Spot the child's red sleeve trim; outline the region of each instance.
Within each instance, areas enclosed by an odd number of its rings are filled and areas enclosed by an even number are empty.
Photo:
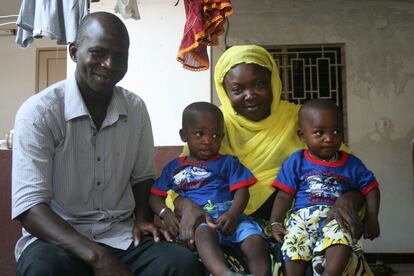
[[[150,193],[151,192],[153,194],[163,197],[167,197],[168,193],[155,187],[151,187]]]
[[[284,184],[283,183],[276,180],[272,183],[272,186],[285,192],[289,194],[294,196],[296,194],[296,190],[293,189]]]
[[[229,188],[230,191],[232,191],[249,186],[250,186],[256,183],[257,181],[258,180],[254,177],[252,177],[250,178],[245,180],[232,185]]]
[[[369,192],[375,188],[377,188],[379,185],[377,181],[375,179],[374,181],[370,183],[367,187],[366,187],[360,192],[364,195],[367,195]]]

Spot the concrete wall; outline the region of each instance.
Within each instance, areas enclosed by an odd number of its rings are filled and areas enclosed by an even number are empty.
[[[413,166],[411,158],[412,147],[411,142],[414,137],[414,57],[413,53],[414,35],[414,3],[409,1],[320,1],[297,1],[239,0],[233,2],[235,12],[230,18],[230,26],[227,39],[227,45],[243,44],[284,45],[333,43],[344,43],[346,60],[346,83],[349,143],[353,152],[363,160],[368,167],[374,171],[381,185],[382,200],[380,213],[381,229],[381,237],[373,242],[369,241],[363,242],[367,252],[414,252],[414,193]],[[225,48],[223,44],[213,49],[213,58],[215,61]]]
[[[40,39],[35,40],[31,47],[25,49],[19,48],[15,42],[15,36],[0,36],[0,91],[0,139],[4,139],[6,133],[13,128],[15,115],[19,107],[27,98],[35,93],[36,61],[36,48],[52,48],[57,46],[55,42],[47,39]]]

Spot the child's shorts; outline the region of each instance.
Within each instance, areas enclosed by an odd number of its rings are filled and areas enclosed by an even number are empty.
[[[216,230],[218,241],[220,245],[227,244],[232,245],[239,244],[247,238],[253,235],[258,235],[264,238],[261,227],[254,221],[244,214],[241,214],[239,218],[239,223],[235,231],[232,235],[226,236],[223,235],[220,230],[220,227]],[[232,201],[229,201],[221,203],[210,203],[205,205],[203,209],[208,212],[211,216],[213,220],[216,220],[219,216],[227,211],[231,207]],[[207,223],[203,223],[198,226],[201,227],[209,227]]]
[[[320,254],[327,248],[332,245],[352,245],[352,241],[351,234],[342,230],[336,220],[331,220],[326,226],[325,224],[326,216],[331,207],[325,206],[313,206],[300,209],[291,214],[287,222],[286,230],[288,231],[284,238],[284,242],[282,246],[282,252],[285,263],[291,260],[302,260],[307,261],[311,260],[314,255]]]

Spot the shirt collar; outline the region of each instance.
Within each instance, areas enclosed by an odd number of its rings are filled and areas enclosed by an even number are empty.
[[[81,95],[75,79],[75,73],[70,77],[69,77],[65,83],[64,103],[65,109],[65,121],[69,121],[75,118],[83,116],[89,116],[89,112],[85,104]]]
[[[64,102],[65,104],[65,121],[69,121],[75,118],[85,116],[90,116],[89,112],[85,104],[76,81],[75,74],[68,78],[65,84]],[[111,102],[108,108],[106,117],[103,123],[102,128],[106,125],[110,125],[117,121],[120,116],[128,116],[127,111],[126,102],[124,98],[121,90],[119,87],[115,87]]]

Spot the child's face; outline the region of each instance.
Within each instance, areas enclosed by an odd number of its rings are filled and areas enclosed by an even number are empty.
[[[316,109],[308,109],[305,113],[302,119],[301,127],[298,130],[298,135],[303,142],[307,144],[309,150],[312,156],[321,160],[328,160],[335,156],[342,142],[342,125],[340,116],[337,111],[324,109],[320,110]]]
[[[180,134],[182,141],[187,143],[189,148],[190,154],[190,158],[196,160],[206,160],[210,159],[215,156],[218,152],[220,148],[222,139],[224,135],[223,130],[223,125],[218,119],[215,115],[208,112],[198,112],[194,121],[189,124],[186,129],[181,129]]]

